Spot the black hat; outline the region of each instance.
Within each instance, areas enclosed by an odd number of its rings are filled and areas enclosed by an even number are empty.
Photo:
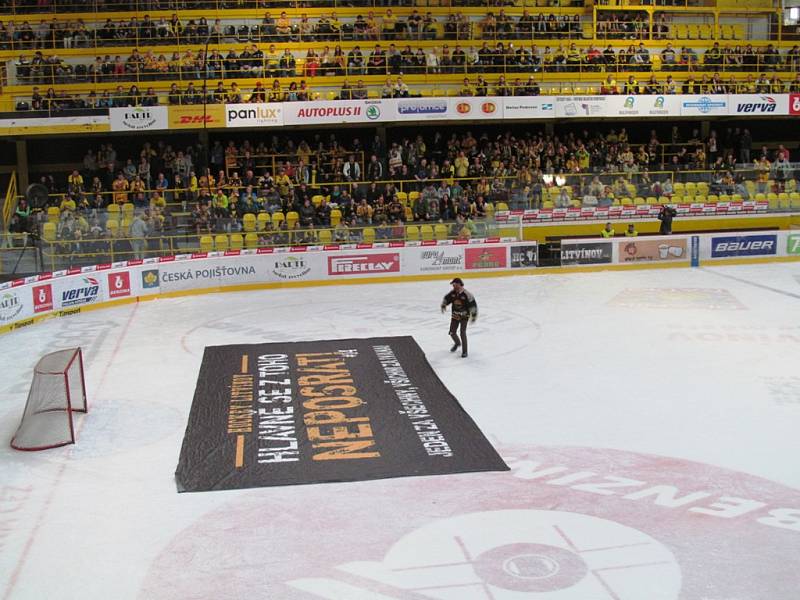
[[[461,278],[456,277],[449,283],[454,284],[458,284],[463,286],[464,285],[462,280],[461,279]]]

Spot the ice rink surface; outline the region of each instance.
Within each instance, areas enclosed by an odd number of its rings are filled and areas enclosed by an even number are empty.
[[[74,599],[457,600],[798,600],[800,590],[800,262],[769,265],[586,273],[465,280],[479,302],[481,317],[470,329],[470,358],[449,353],[448,319],[437,310],[448,281],[295,289],[208,295],[134,304],[51,321],[0,338],[3,367],[0,396],[0,598],[43,600]],[[205,345],[383,336],[412,334],[439,375],[510,465],[511,471],[178,495],[173,476]],[[7,447],[22,412],[34,362],[45,352],[77,344],[84,349],[90,412],[79,420],[78,445],[43,452],[21,453]]]

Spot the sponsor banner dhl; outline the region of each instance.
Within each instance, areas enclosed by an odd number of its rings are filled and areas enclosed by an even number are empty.
[[[169,106],[168,111],[169,129],[202,129],[203,127],[212,128],[221,128],[226,126],[225,105],[211,104],[201,105],[191,105]]]
[[[283,104],[283,122],[287,125],[310,125],[332,123],[362,123],[392,121],[395,117],[395,106],[393,100],[370,99],[362,100],[321,101],[309,102],[291,102]]]

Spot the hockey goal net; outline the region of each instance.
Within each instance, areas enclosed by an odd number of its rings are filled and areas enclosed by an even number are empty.
[[[87,405],[81,348],[74,348],[57,351],[43,356],[35,366],[31,385],[22,420],[11,442],[12,447],[19,450],[42,450],[75,443],[75,432],[72,412],[87,413]]]

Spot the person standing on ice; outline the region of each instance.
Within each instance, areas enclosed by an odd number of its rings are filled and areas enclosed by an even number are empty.
[[[449,334],[455,344],[451,348],[451,352],[455,352],[460,346],[462,350],[462,358],[468,357],[467,326],[469,321],[475,322],[478,315],[478,308],[474,295],[465,289],[462,280],[458,277],[451,280],[452,289],[443,299],[441,306],[442,314],[446,311],[447,305],[452,305],[451,320]],[[460,339],[456,332],[460,330]]]

